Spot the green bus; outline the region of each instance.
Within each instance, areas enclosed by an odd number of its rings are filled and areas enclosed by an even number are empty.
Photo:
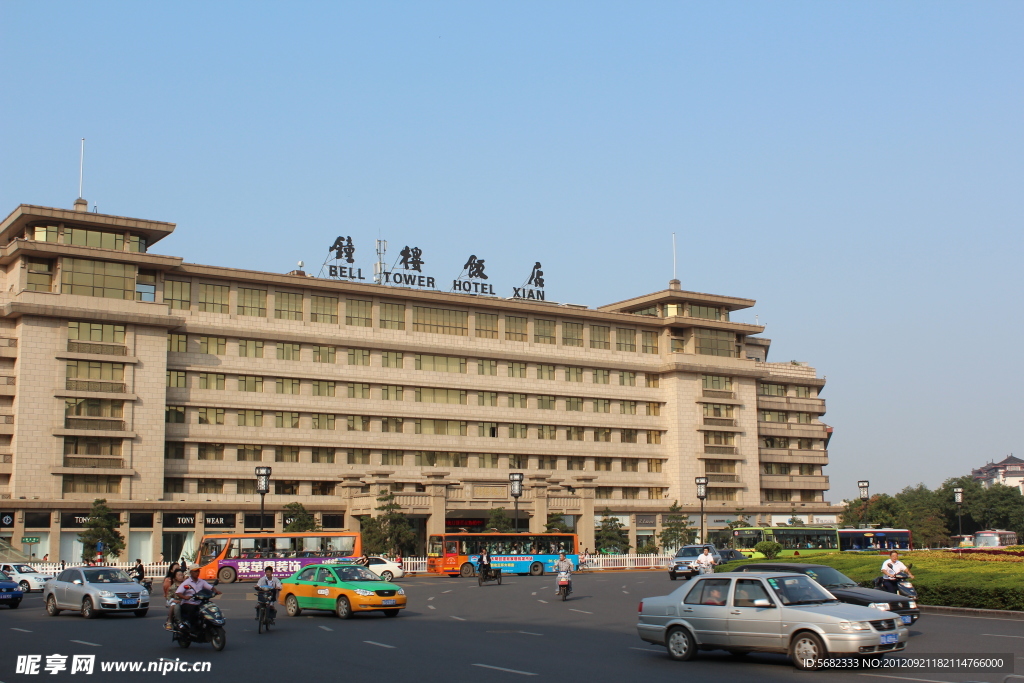
[[[740,527],[732,530],[732,539],[734,548],[750,558],[764,558],[763,554],[754,551],[754,547],[762,541],[775,541],[784,547],[779,557],[837,552],[840,548],[837,528],[826,526],[788,526],[786,527]]]

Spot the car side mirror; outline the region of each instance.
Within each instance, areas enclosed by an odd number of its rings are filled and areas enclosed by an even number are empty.
[[[72,582],[73,584],[78,585],[82,585],[83,583],[81,579],[73,579]]]
[[[754,607],[763,608],[770,608],[775,606],[770,600],[762,598],[763,599],[756,599],[752,602]]]

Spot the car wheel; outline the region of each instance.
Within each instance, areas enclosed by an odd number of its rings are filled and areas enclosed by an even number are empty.
[[[466,563],[461,566],[460,573],[460,577],[471,577],[476,573],[472,564]]]
[[[81,610],[81,614],[83,618],[88,619],[96,618],[97,614],[92,601],[89,597],[83,599]]]
[[[210,641],[215,651],[222,651],[226,645],[226,634],[224,629],[218,626],[213,628]]]
[[[535,562],[531,564],[529,572],[531,576],[540,576],[544,574],[544,570],[543,565],[539,562]]]
[[[27,593],[31,592],[31,587],[28,581],[22,580],[19,584],[23,592]]]
[[[394,579],[394,574],[390,571],[385,571],[381,573],[380,577],[383,581],[390,582]]]
[[[20,605],[21,600],[17,600],[10,603],[9,604],[10,608],[13,609],[17,609]]]
[[[134,611],[134,615],[141,618],[146,616],[148,612],[148,608],[146,609],[136,610]]]
[[[349,601],[346,597],[342,596],[337,599],[335,611],[338,618],[343,619],[350,619],[352,616],[352,610]]]
[[[222,567],[218,573],[218,577],[222,583],[232,583],[236,581],[237,577],[237,573],[235,569],[231,567]]]
[[[502,575],[501,570],[497,570],[497,577],[496,575],[498,585],[502,585]]]
[[[801,632],[796,635],[791,642],[790,651],[790,657],[795,667],[800,670],[815,670],[819,668],[821,660],[826,658],[827,652],[822,641],[816,634],[808,632]]]
[[[666,640],[666,645],[669,656],[677,661],[687,661],[693,658],[696,652],[696,645],[693,637],[687,629],[680,627],[675,627],[668,632]]]
[[[484,576],[482,572],[478,574],[478,586],[482,587],[484,583]]]
[[[670,580],[675,581],[677,580],[677,575],[674,573],[669,573],[669,576]]]
[[[301,615],[302,611],[298,603],[297,598],[293,595],[288,595],[285,600],[285,605],[287,614],[292,617],[296,617]]]
[[[47,614],[54,617],[59,615],[61,611],[57,606],[56,600],[53,595],[47,597],[45,606]]]
[[[385,616],[390,618],[397,617],[400,611],[399,609],[389,609],[384,611]]]

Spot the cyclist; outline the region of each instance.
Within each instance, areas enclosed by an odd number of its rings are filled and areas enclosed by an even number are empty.
[[[282,588],[280,580],[274,576],[274,566],[265,566],[265,573],[258,581],[256,587],[258,591],[269,591],[270,595],[267,604],[269,623],[274,624],[276,617],[276,603],[279,592]]]

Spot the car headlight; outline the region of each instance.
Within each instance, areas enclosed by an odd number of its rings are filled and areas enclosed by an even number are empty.
[[[912,600],[908,602],[910,610],[911,609],[916,609],[917,607],[917,605],[915,601]]]
[[[114,593],[110,591],[102,590],[98,592],[99,596],[105,598],[112,598],[116,597]]]
[[[872,603],[867,606],[884,611],[890,611],[890,603]]]
[[[405,593],[404,588],[399,588],[397,592],[397,595],[405,595]]]
[[[144,587],[140,592],[140,597],[143,598],[147,598],[149,597],[149,593]]]
[[[848,621],[842,621],[838,623],[840,628],[845,631],[868,631],[872,630],[870,623],[865,621],[856,621],[852,622]]]
[[[363,589],[355,589],[353,592],[358,595],[363,596],[372,596],[376,594],[372,591]]]

